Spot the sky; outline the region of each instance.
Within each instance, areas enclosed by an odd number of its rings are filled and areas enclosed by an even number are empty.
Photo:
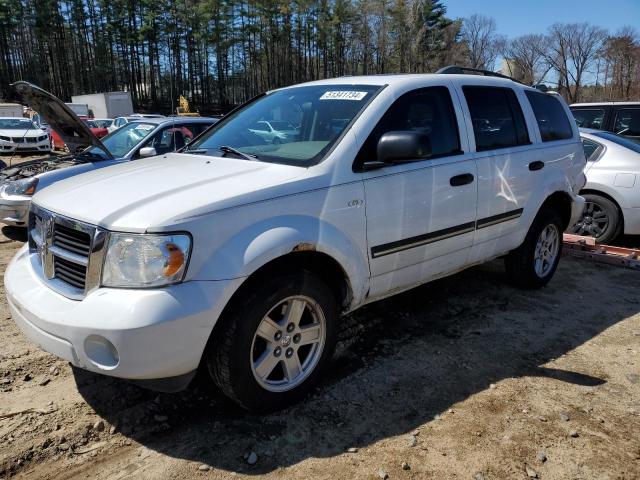
[[[640,28],[640,0],[531,0],[527,1],[519,0],[444,0],[449,18],[467,17],[475,13],[481,14],[492,17],[496,20],[499,33],[510,38],[529,33],[545,33],[548,27],[556,22],[563,23],[586,22],[601,26],[613,33],[618,29],[626,25],[631,25]]]

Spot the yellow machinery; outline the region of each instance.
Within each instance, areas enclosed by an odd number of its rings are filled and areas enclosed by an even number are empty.
[[[177,116],[185,116],[196,117],[200,116],[198,112],[191,112],[190,109],[188,100],[182,95],[179,98],[179,105],[176,109]]]

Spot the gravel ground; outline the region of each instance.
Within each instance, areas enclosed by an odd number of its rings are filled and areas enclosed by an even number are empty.
[[[21,334],[10,318],[2,291],[0,295],[0,478],[58,479],[63,478],[173,478],[364,479],[633,479],[640,478],[640,273],[564,257],[552,284],[538,292],[516,290],[504,282],[501,262],[489,263],[364,308],[345,320],[348,330],[331,374],[303,403],[276,414],[258,417],[235,409],[200,379],[181,394],[156,394],[114,379],[72,369],[68,364],[38,349]],[[22,232],[6,227],[0,237],[0,273],[22,242]]]

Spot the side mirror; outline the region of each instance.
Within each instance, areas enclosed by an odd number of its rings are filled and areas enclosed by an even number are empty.
[[[157,154],[156,149],[153,147],[144,147],[140,149],[139,154],[140,157],[149,157],[156,156]]]
[[[377,146],[377,161],[385,163],[402,163],[422,160],[428,158],[431,154],[431,146],[429,138],[426,134],[412,131],[391,131],[382,135]]]

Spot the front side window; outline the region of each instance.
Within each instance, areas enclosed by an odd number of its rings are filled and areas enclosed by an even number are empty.
[[[603,122],[605,114],[605,109],[571,109],[571,110],[578,127],[583,128],[597,129],[599,130],[603,128]]]
[[[626,108],[621,110],[617,113],[614,128],[614,132],[621,135],[633,137],[640,137],[640,108]]]
[[[157,133],[146,143],[145,147],[152,147],[156,150],[156,154],[160,155],[178,150],[186,145],[188,139],[190,140],[193,136],[192,132],[184,126],[171,126],[163,129]]]
[[[231,153],[223,147],[230,147],[258,160],[306,167],[320,162],[335,144],[348,126],[382,87],[373,85],[359,85],[347,84],[339,85],[327,84],[322,85],[295,87],[274,91],[255,100],[225,117],[201,137],[190,144],[187,152],[242,159],[247,157]],[[265,123],[275,126],[270,130]]]
[[[382,135],[391,131],[414,131],[423,133],[429,137],[431,148],[431,158],[460,153],[460,142],[456,117],[449,90],[445,87],[429,87],[406,93],[394,102],[385,113],[364,143],[356,159],[354,169],[359,169],[365,162],[376,161],[376,151],[379,140]]]
[[[558,140],[569,139],[573,137],[573,133],[570,122],[560,101],[553,95],[535,91],[527,90],[525,93],[530,103],[538,124],[541,136],[543,142]]]
[[[477,151],[483,151],[529,144],[530,142],[523,114],[519,103],[514,91],[510,88],[494,87],[464,86],[463,91],[471,115]]]

